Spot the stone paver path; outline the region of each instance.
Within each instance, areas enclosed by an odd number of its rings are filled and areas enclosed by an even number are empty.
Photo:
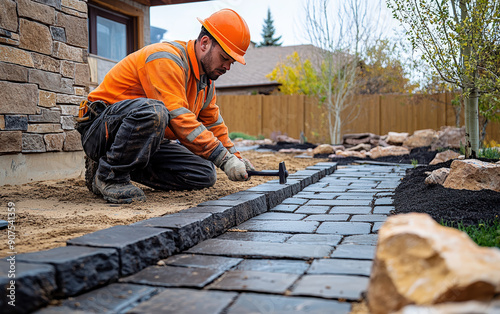
[[[339,169],[267,211],[237,225],[218,237],[203,241],[181,252],[130,275],[122,274],[117,282],[69,299],[63,300],[60,305],[41,309],[38,313],[100,312],[121,313],[239,313],[349,313],[352,302],[358,301],[367,287],[377,239],[376,233],[392,209],[392,195],[404,174],[407,166],[353,165]]]

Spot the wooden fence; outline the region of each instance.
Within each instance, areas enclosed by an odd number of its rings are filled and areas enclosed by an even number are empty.
[[[263,95],[219,95],[217,101],[224,119],[230,132],[241,132],[255,136],[262,135],[268,138],[273,134],[286,134],[291,137],[298,139],[302,130],[309,142],[318,143],[330,143],[326,111],[315,98],[301,95],[290,96],[286,95],[267,96]],[[398,132],[407,132],[411,134],[416,130],[425,129],[439,130],[443,126],[455,126],[455,110],[451,104],[452,94],[436,94],[434,95],[364,95],[356,96],[351,102],[353,108],[342,113],[343,120],[342,135],[350,133],[363,133],[368,132],[380,135],[386,135],[389,131]],[[500,123],[489,122],[486,139],[500,141]],[[460,126],[464,125],[463,109],[460,118]]]

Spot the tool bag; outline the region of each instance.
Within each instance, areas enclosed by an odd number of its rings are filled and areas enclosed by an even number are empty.
[[[79,111],[78,118],[75,118],[76,124],[75,128],[80,134],[84,134],[85,132],[100,114],[106,109],[108,105],[103,101],[98,101],[90,102],[87,100],[85,100],[80,103],[79,107]]]

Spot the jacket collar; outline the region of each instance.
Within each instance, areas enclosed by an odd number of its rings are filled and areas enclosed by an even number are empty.
[[[198,82],[198,90],[203,89],[208,85],[210,84],[210,81],[206,75],[200,75],[200,72],[198,60],[195,51],[194,46],[195,42],[194,40],[190,40],[187,45],[187,48],[188,56],[193,74],[194,74],[196,79]]]

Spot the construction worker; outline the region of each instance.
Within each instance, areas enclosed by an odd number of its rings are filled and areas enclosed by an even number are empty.
[[[244,55],[250,43],[250,34],[246,22],[233,10],[223,9],[200,21],[203,27],[197,39],[186,42],[179,41],[149,45],[129,55],[112,68],[99,86],[88,95],[88,100],[81,104],[77,128],[81,135],[83,147],[87,156],[86,165],[87,188],[112,203],[126,203],[145,200],[144,191],[129,182],[132,180],[157,189],[166,190],[200,189],[214,185],[216,180],[216,166],[222,169],[231,181],[241,181],[249,179],[246,170],[255,170],[250,162],[242,157],[228,137],[228,131],[216,104],[214,81],[228,70],[235,61],[245,64]]]

